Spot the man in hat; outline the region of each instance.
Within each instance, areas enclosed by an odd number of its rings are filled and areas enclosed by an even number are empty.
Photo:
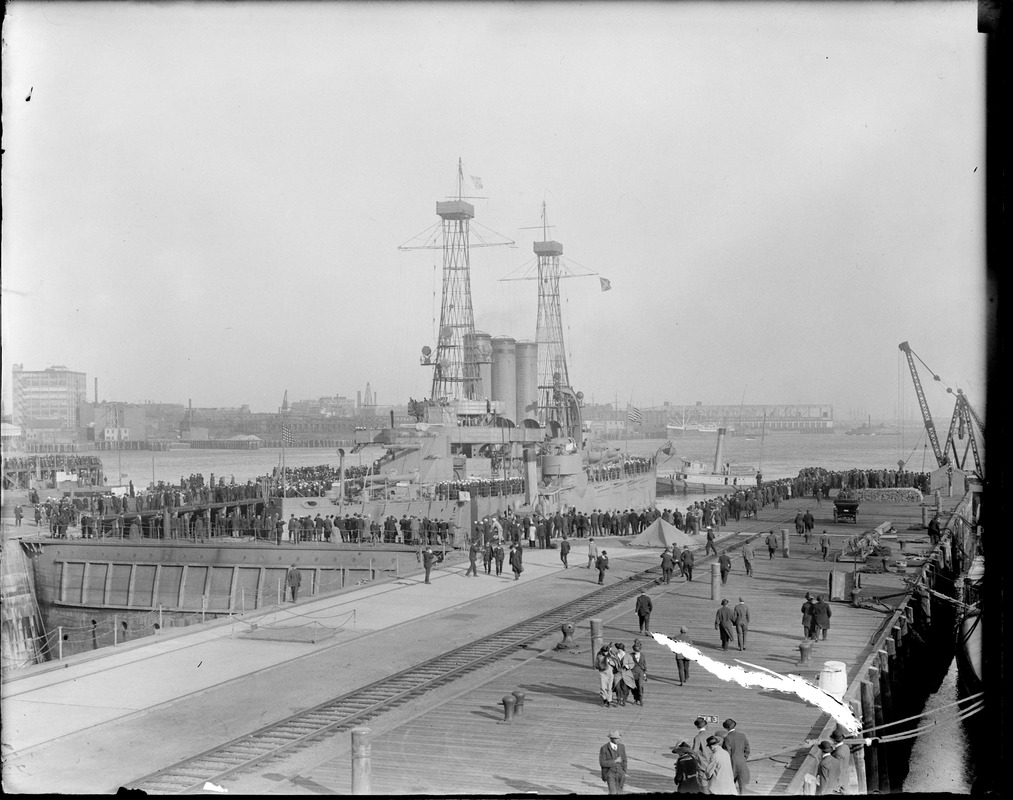
[[[602,550],[595,563],[596,568],[598,571],[598,584],[603,586],[604,582],[605,570],[609,569],[609,561],[607,551]]]
[[[634,701],[636,705],[643,705],[644,693],[647,676],[647,662],[646,657],[643,653],[642,643],[638,639],[633,646],[633,652],[631,657],[633,661],[632,674],[635,685],[633,689]]]
[[[730,755],[722,746],[722,738],[715,735],[709,737],[706,741],[709,759],[705,770],[708,783],[708,790],[710,794],[737,794],[733,773]]]
[[[812,595],[807,591],[804,596],[804,602],[801,608],[802,617],[803,639],[810,639],[812,632],[812,625],[813,603]]]
[[[508,556],[508,560],[514,574],[515,580],[518,580],[523,569],[522,564],[522,558],[520,546],[511,544],[510,551]]]
[[[642,634],[650,635],[650,619],[653,608],[653,604],[651,599],[647,594],[642,592],[637,598],[635,608],[639,623],[639,632]]]
[[[681,686],[688,681],[688,669],[689,659],[682,655],[676,654],[677,667],[679,675],[680,685]],[[679,634],[674,640],[688,645],[692,645],[692,639],[691,639],[686,626],[681,626]]]
[[[741,551],[744,563],[744,566],[747,577],[752,577],[753,573],[753,569],[752,565],[754,558],[754,547],[751,541],[747,541]]]
[[[739,597],[739,601],[733,609],[733,622],[736,632],[739,650],[745,650],[747,634],[749,623],[749,610],[742,597]]]
[[[469,547],[469,551],[468,555],[469,559],[469,566],[464,576],[477,576],[478,541],[472,540]]]
[[[726,598],[721,600],[721,604],[716,614],[714,626],[719,633],[722,649],[727,651],[729,643],[734,632],[734,618],[733,611],[728,606],[728,600]]]
[[[706,528],[706,534],[705,557],[713,550],[714,555],[718,557],[718,552],[716,549],[714,528],[709,525]]]
[[[695,557],[691,549],[687,547],[682,551],[681,558],[681,564],[682,572],[687,581],[693,581],[693,570]]]
[[[804,516],[802,510],[798,509],[797,513],[794,519],[796,534],[800,536],[803,535],[804,529]]]
[[[596,563],[599,553],[597,545],[595,543],[594,537],[590,537],[588,540],[588,560],[587,569],[591,569]]]
[[[288,571],[286,578],[286,582],[291,592],[292,598],[292,602],[296,602],[298,592],[301,582],[301,574],[297,568],[296,564],[293,563]]]
[[[821,640],[826,641],[832,613],[829,603],[824,600],[822,595],[817,595],[815,603],[813,607],[813,633],[812,637],[815,641],[819,630]]]
[[[720,571],[721,582],[723,585],[727,583],[727,579],[732,567],[732,562],[726,551],[722,551],[718,560]]]
[[[427,547],[423,554],[423,564],[425,571],[425,583],[430,584],[430,575],[432,567],[436,562],[436,556],[431,547]]]
[[[747,737],[737,729],[735,720],[729,718],[724,721],[723,728],[727,731],[722,746],[728,753],[730,757],[734,781],[737,785],[741,795],[749,783],[750,775],[747,760],[750,753],[750,749]]]
[[[765,543],[767,547],[769,555],[769,559],[772,559],[777,546],[777,538],[773,530],[770,530],[765,539]]]
[[[823,795],[841,792],[843,788],[842,769],[841,761],[833,756],[834,746],[830,740],[823,740],[819,743],[820,759],[817,769],[817,777],[818,783],[817,794]]]
[[[497,541],[494,547],[494,557],[496,568],[496,576],[502,575],[505,556],[505,551],[501,542]]]
[[[675,559],[673,556],[671,549],[667,547],[661,555],[661,565],[664,584],[669,584],[675,567]]]
[[[849,745],[845,743],[845,736],[838,727],[831,735],[831,739],[835,747],[833,753],[834,757],[841,761],[842,783],[845,782],[849,773],[851,754]]]
[[[609,741],[600,748],[599,755],[599,763],[601,770],[601,778],[607,785],[609,794],[617,794],[621,793],[625,780],[628,762],[626,751],[624,745],[620,743],[621,734],[619,730],[611,730],[608,735]]]
[[[568,568],[568,556],[571,546],[566,534],[564,533],[559,545],[560,554],[560,558],[565,568]]]
[[[822,560],[825,562],[828,556],[831,542],[830,538],[826,530],[824,530],[822,535],[820,538],[819,543],[822,553]]]
[[[629,693],[635,686],[632,672],[633,664],[633,658],[626,653],[624,644],[616,642],[613,657],[614,664],[613,668],[614,676],[614,693],[619,706],[625,706]]]

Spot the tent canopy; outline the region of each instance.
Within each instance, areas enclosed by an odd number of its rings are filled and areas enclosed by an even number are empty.
[[[684,547],[694,544],[694,538],[685,533],[660,517],[655,520],[642,532],[629,541],[627,545],[641,547],[668,547],[674,544]]]

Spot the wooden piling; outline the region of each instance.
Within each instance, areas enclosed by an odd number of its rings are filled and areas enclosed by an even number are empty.
[[[861,794],[867,792],[866,764],[866,749],[863,743],[851,747],[851,752],[852,756],[851,761],[855,771],[858,793]],[[860,699],[856,698],[852,698],[849,702],[849,706],[857,719],[862,719],[862,707]]]
[[[863,680],[860,684],[861,700],[861,714],[866,738],[874,737],[876,733],[874,701],[872,683]],[[865,754],[866,793],[878,793],[880,784],[879,775],[878,744],[873,744],[864,748]]]
[[[595,659],[598,652],[604,644],[603,633],[603,623],[601,618],[594,618],[590,620],[590,632],[592,645],[591,650],[591,667],[596,670]]]

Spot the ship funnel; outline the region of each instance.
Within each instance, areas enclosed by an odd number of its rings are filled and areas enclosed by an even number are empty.
[[[516,391],[517,387],[516,374],[516,339],[506,336],[492,337],[491,344],[492,354],[491,397],[492,401],[502,401],[504,405],[503,416],[516,423],[516,410],[517,404]]]
[[[538,391],[537,380],[538,356],[538,346],[536,342],[523,340],[516,343],[516,422],[519,426],[526,420],[537,420]]]
[[[715,454],[714,471],[716,473],[723,473],[723,458],[724,438],[727,430],[723,427],[719,427],[717,430],[717,441]]]

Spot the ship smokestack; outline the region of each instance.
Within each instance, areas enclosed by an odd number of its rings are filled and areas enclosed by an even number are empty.
[[[723,473],[723,455],[724,439],[726,431],[725,427],[719,427],[717,430],[717,440],[715,456],[714,469],[714,473]]]

